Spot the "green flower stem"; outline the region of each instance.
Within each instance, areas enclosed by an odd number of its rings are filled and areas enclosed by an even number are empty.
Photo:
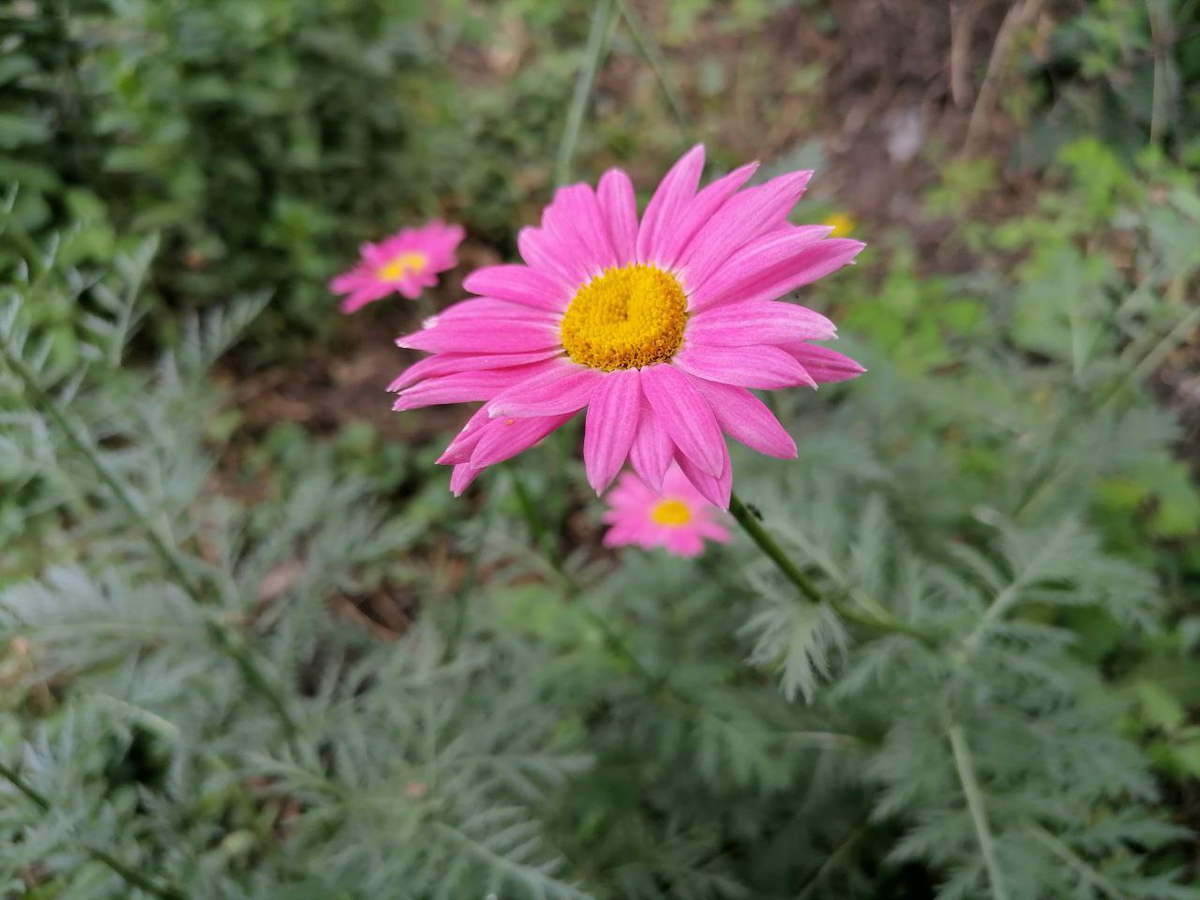
[[[187,900],[187,895],[174,886],[163,885],[117,859],[106,851],[83,843],[82,848],[87,855],[104,865],[132,886],[144,892],[165,900]],[[52,808],[51,801],[23,780],[17,772],[0,762],[0,775],[43,812],[50,812]]]
[[[807,599],[815,603],[827,603],[840,617],[866,627],[882,631],[903,634],[913,637],[929,645],[935,644],[936,640],[932,634],[903,622],[873,602],[874,611],[873,615],[866,615],[832,597],[825,597],[812,580],[780,546],[767,530],[759,519],[741,500],[736,494],[731,494],[730,512],[759,548],[799,590]]]
[[[39,384],[33,372],[4,340],[0,345],[6,364],[16,375],[37,406],[45,411],[66,436],[69,442],[90,464],[98,477],[109,489],[128,515],[143,531],[155,552],[182,590],[199,606],[205,606],[205,600],[173,548],[134,501],[130,491],[97,453],[91,443],[75,426],[61,407]],[[207,631],[217,647],[234,661],[250,686],[265,699],[277,714],[295,751],[295,737],[298,731],[280,692],[258,668],[241,638],[232,634],[226,624],[213,616],[206,621]]]
[[[766,530],[755,514],[750,511],[736,494],[731,494],[730,505],[730,512],[742,527],[769,559],[773,561],[780,570],[807,598],[815,603],[822,603],[824,598],[814,583],[787,555]]]

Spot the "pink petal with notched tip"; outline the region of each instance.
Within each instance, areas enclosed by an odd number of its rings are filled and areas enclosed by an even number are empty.
[[[675,163],[662,180],[648,204],[641,220],[636,245],[637,260],[650,263],[658,261],[665,241],[669,236],[669,231],[695,193],[704,164],[705,152],[702,144],[697,144]]]
[[[460,496],[484,470],[472,467],[469,463],[454,465],[450,481],[450,488],[454,496]]]
[[[721,474],[715,477],[694,464],[692,460],[683,455],[677,455],[676,462],[685,476],[703,497],[723,510],[727,510],[729,506],[732,486],[732,468],[727,448],[722,440],[721,448],[723,455],[723,468]]]
[[[828,348],[802,342],[794,342],[779,346],[798,360],[818,384],[844,381],[855,378],[864,373],[866,369],[848,356]]]
[[[836,327],[828,318],[805,307],[785,302],[771,301],[759,301],[733,304],[693,315],[687,325],[686,335],[688,343],[718,346],[739,346],[781,343],[803,339],[830,339],[836,337]]]
[[[464,289],[471,293],[553,312],[561,312],[568,305],[571,295],[558,281],[542,272],[522,265],[507,264],[484,267],[473,272],[463,282]]]
[[[638,229],[636,202],[633,187],[628,175],[619,169],[609,169],[601,178],[598,186],[597,198],[601,213],[607,223],[607,228],[613,249],[620,263],[624,264],[634,260]]]
[[[548,368],[531,378],[520,382],[493,397],[488,406],[489,413],[493,418],[501,416],[530,417],[557,415],[575,412],[587,405],[593,392],[604,375],[601,371],[582,366],[563,360],[553,360]]]
[[[727,460],[724,440],[714,415],[707,402],[694,386],[690,377],[672,364],[660,364],[640,370],[643,391],[657,419],[674,444],[701,469],[714,476],[720,475]]]
[[[793,459],[798,455],[795,442],[768,408],[746,388],[697,379],[696,387],[708,401],[724,433],[747,446],[767,455],[785,459]]]
[[[721,347],[693,344],[674,354],[672,365],[697,377],[721,383],[761,389],[778,389],[797,386],[802,384],[815,387],[816,383],[794,357],[774,346],[766,345],[735,347]]]
[[[661,490],[666,473],[675,453],[675,446],[658,420],[647,400],[643,397],[638,426],[630,451],[630,461],[635,471],[644,483],[655,490]]]
[[[643,400],[638,369],[624,369],[607,373],[599,381],[589,401],[586,419],[583,452],[588,481],[598,495],[607,488],[628,457],[638,425]]]

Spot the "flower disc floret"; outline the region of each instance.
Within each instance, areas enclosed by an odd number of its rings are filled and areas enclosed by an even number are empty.
[[[418,275],[422,273],[428,264],[428,258],[425,253],[415,252],[408,252],[397,255],[378,269],[379,278],[386,281],[395,281],[403,279],[411,275]]]
[[[687,317],[687,297],[677,279],[669,273],[653,265],[629,264],[621,267],[611,267],[581,287],[570,302],[561,324],[562,343],[571,360],[579,364],[606,371],[645,367],[670,361],[682,343]]]
[[[668,498],[657,502],[651,509],[650,516],[653,522],[658,525],[670,527],[679,527],[689,524],[692,519],[691,510],[687,504],[681,500],[673,498]]]

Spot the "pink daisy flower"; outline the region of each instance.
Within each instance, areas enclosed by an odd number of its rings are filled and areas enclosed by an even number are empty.
[[[463,284],[475,297],[453,305],[396,343],[433,354],[411,366],[392,383],[396,410],[470,401],[484,402],[438,461],[454,466],[450,488],[460,494],[485,468],[522,452],[586,409],[583,453],[589,483],[600,493],[609,485],[627,459],[645,483],[658,491],[673,460],[705,499],[727,509],[733,480],[725,434],[772,457],[795,458],[792,438],[750,389],[778,389],[853,378],[865,370],[850,358],[810,342],[836,337],[834,323],[810,309],[775,299],[847,265],[864,245],[856,240],[828,239],[828,225],[791,226],[786,218],[813,173],[797,171],[740,191],[757,167],[749,164],[698,190],[705,150],[699,145],[682,157],[663,179],[639,221],[631,181],[619,168],[606,172],[596,190],[582,183],[561,188],[544,213],[541,226],[522,229],[517,240],[524,265],[494,265],[474,271]]]
[[[396,291],[408,299],[417,299],[425,288],[436,286],[438,273],[451,269],[457,264],[455,250],[464,237],[464,230],[458,225],[448,225],[435,220],[419,228],[405,229],[378,243],[365,243],[360,246],[360,262],[355,268],[332,279],[329,285],[331,292],[347,295],[340,304],[341,313],[349,314]]]
[[[608,498],[610,507],[602,519],[612,526],[603,539],[605,546],[614,547],[633,544],[648,549],[662,546],[670,553],[689,558],[698,556],[703,552],[705,539],[728,543],[732,540],[729,530],[719,523],[720,511],[702,496],[676,465],[672,464],[664,476],[662,495],[656,493],[630,472],[623,473]]]

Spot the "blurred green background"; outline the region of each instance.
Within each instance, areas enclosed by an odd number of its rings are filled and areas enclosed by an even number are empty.
[[[38,898],[322,898],[1200,898],[1200,308],[1200,4],[1194,0],[590,0],[0,0],[0,896]],[[929,643],[866,631],[798,598],[743,538],[694,562],[600,548],[600,509],[582,477],[576,427],[485,476],[459,501],[434,461],[465,415],[454,407],[393,415],[385,386],[412,357],[391,343],[430,309],[456,301],[469,268],[514,257],[517,228],[535,221],[557,183],[627,168],[644,201],[670,163],[697,140],[708,145],[710,177],[754,158],[765,172],[817,169],[794,221],[829,221],[869,245],[856,264],[799,295],[840,323],[843,347],[870,369],[851,384],[775,396],[777,411],[802,448],[797,463],[734,453],[737,489],[826,591],[851,603],[874,603],[938,636]],[[460,268],[419,304],[387,300],[346,319],[325,287],[367,241],[438,215],[467,227]]]

